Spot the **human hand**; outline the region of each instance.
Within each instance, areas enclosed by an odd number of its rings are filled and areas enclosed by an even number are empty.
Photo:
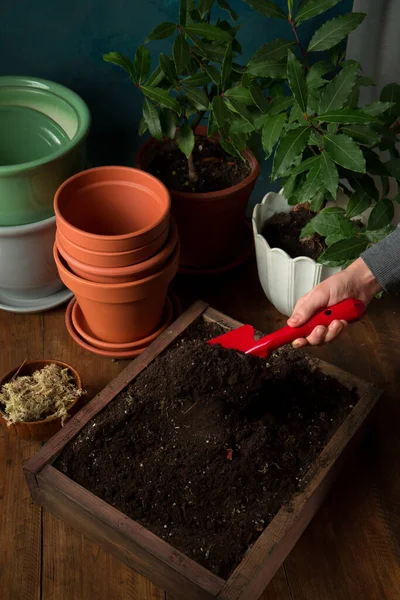
[[[307,321],[320,309],[331,306],[348,298],[360,299],[366,307],[376,294],[382,289],[370,270],[360,257],[344,270],[328,278],[308,293],[299,299],[291,316],[288,320],[288,326],[297,327],[302,325]],[[317,345],[333,341],[343,330],[347,326],[347,322],[335,320],[327,327],[321,325],[317,326],[307,338],[298,338],[292,344],[296,349],[308,344]]]

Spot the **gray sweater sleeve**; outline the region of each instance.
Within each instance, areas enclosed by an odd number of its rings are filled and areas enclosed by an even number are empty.
[[[384,290],[388,292],[394,292],[400,290],[400,229],[398,226],[391,234],[372,247],[368,248],[365,252],[361,254],[361,257]]]

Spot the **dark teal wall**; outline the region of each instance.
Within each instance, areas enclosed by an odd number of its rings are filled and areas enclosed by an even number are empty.
[[[151,29],[163,20],[173,20],[177,18],[179,0],[37,0],[0,1],[0,74],[40,76],[62,83],[78,92],[88,103],[93,117],[93,126],[89,149],[89,157],[92,164],[131,164],[134,151],[142,141],[137,134],[137,125],[140,118],[141,95],[132,85],[123,71],[102,61],[102,54],[115,49],[131,57]],[[230,0],[231,4],[240,15],[242,26],[240,38],[247,58],[261,45],[282,35],[291,35],[289,26],[284,20],[266,19],[251,9],[241,0]],[[299,31],[301,38],[306,42],[321,19],[317,18],[302,25]],[[353,0],[344,0],[329,12],[330,16],[351,10]],[[159,52],[171,48],[168,41],[154,42],[149,46],[156,60]],[[264,168],[264,175],[256,188],[263,193],[268,184]],[[278,0],[278,4],[286,10],[286,0]]]

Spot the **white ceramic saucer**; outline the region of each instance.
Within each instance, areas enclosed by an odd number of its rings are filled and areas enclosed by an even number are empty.
[[[0,292],[0,310],[17,313],[38,313],[50,310],[68,301],[73,297],[73,293],[68,288],[64,288],[59,291],[49,296],[35,299],[13,299],[12,304],[9,298],[5,299]]]

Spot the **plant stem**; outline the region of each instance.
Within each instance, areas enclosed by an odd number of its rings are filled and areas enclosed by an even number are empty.
[[[188,174],[189,180],[194,183],[197,179],[197,175],[194,164],[193,155],[193,151],[188,158]]]
[[[296,26],[294,20],[290,17],[288,20],[292,28],[294,35],[296,39],[297,46],[298,46],[303,56],[306,68],[309,69],[310,67],[308,62],[307,53],[302,46],[302,45],[299,38]]]

